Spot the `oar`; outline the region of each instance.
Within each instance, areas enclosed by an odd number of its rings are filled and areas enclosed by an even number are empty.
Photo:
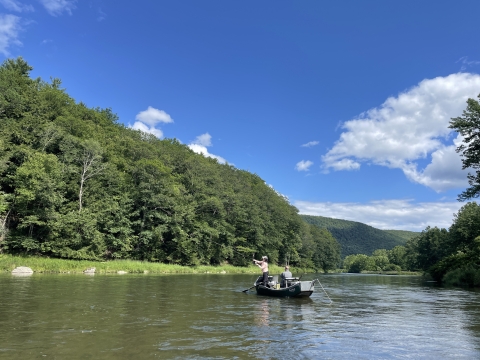
[[[245,293],[251,289],[255,287],[255,285],[247,289],[242,291],[243,292]]]

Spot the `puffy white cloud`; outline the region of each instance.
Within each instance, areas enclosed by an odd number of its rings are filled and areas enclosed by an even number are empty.
[[[72,10],[73,10],[77,7],[75,6],[76,0],[39,0],[40,2],[45,8],[50,15],[55,16],[61,15],[64,11],[70,15],[72,14]]]
[[[200,135],[191,143],[193,144],[200,145],[206,147],[210,146],[212,145],[211,140],[211,136],[209,133],[205,133],[205,134]]]
[[[319,141],[311,141],[309,142],[308,142],[304,144],[300,145],[303,147],[311,147],[315,146],[319,144]]]
[[[0,0],[0,4],[4,6],[7,9],[12,11],[21,12],[30,12],[34,11],[33,5],[29,5],[23,4],[16,0]]]
[[[391,229],[415,231],[421,231],[428,226],[434,227],[447,228],[452,224],[453,214],[457,212],[463,204],[458,202],[444,202],[416,203],[411,200],[382,200],[365,203],[342,203],[320,202],[297,201],[293,203],[299,210],[301,214],[320,216],[361,222],[380,229]]]
[[[22,46],[22,43],[18,39],[19,33],[22,29],[20,22],[21,18],[17,16],[9,14],[0,14],[0,53],[7,57],[10,55],[8,49],[12,45]]]
[[[139,130],[143,132],[152,134],[159,138],[162,138],[163,136],[163,132],[159,129],[154,128],[156,127],[150,126],[150,127],[145,124],[141,122],[137,121],[138,122],[135,122],[133,126],[131,126],[129,127],[135,130]]]
[[[466,100],[477,96],[480,89],[480,75],[465,73],[459,73],[433,79],[424,80],[414,87],[396,97],[389,97],[380,107],[369,110],[355,119],[345,122],[342,127],[344,131],[334,145],[322,158],[325,169],[331,168],[335,170],[350,170],[359,169],[362,162],[402,169],[404,173],[410,180],[430,187],[437,191],[442,191],[454,187],[466,185],[466,171],[461,170],[460,156],[456,154],[454,145],[447,142],[452,131],[448,128],[450,119],[461,115],[466,106]],[[417,170],[417,160],[431,157],[431,162],[425,169]],[[464,180],[460,181],[462,175]]]
[[[461,135],[458,135],[454,141],[454,145],[446,146],[440,146],[440,148],[431,154],[432,161],[422,171],[418,171],[416,164],[412,163],[406,165],[403,169],[404,173],[409,179],[439,191],[444,191],[453,188],[467,187],[466,170],[462,170],[462,164],[460,156],[456,152],[456,148],[461,144]]]
[[[137,114],[135,119],[151,126],[155,126],[158,123],[172,123],[173,121],[169,114],[162,110],[156,109],[150,106],[148,106],[147,110],[142,111]]]
[[[165,111],[156,109],[150,106],[148,106],[147,110],[141,111],[136,115],[136,121],[133,126],[129,126],[130,128],[152,134],[159,138],[163,138],[163,134],[162,130],[156,128],[157,123],[170,123],[174,120]]]
[[[222,164],[226,163],[226,160],[220,156],[209,153],[207,147],[212,146],[211,140],[211,136],[209,133],[205,133],[200,135],[193,141],[188,145],[189,148],[196,153],[201,154],[206,157],[217,159],[218,162]]]
[[[308,160],[304,161],[304,159],[296,164],[295,169],[298,171],[309,171],[310,166],[314,165],[313,164],[313,162]]]

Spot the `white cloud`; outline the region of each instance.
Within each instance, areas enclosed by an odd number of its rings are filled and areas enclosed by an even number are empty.
[[[427,226],[443,228],[449,228],[453,220],[453,215],[465,204],[458,202],[443,202],[415,203],[411,200],[381,200],[364,203],[342,203],[320,202],[297,201],[293,203],[299,210],[301,214],[327,217],[347,220],[361,222],[380,229],[391,229],[415,231],[423,231]]]
[[[156,109],[150,106],[148,106],[147,110],[142,111],[137,114],[135,119],[151,126],[155,126],[158,123],[172,123],[173,121],[169,114],[162,110]]]
[[[315,146],[319,144],[319,141],[311,141],[306,143],[300,146],[304,147],[311,147]]]
[[[45,8],[50,15],[55,16],[61,15],[64,11],[70,15],[72,14],[72,10],[76,8],[75,4],[76,0],[39,0],[40,2]]]
[[[296,164],[295,169],[298,171],[309,171],[309,167],[313,165],[313,162],[308,160],[304,161],[304,159]]]
[[[0,0],[0,4],[4,6],[7,9],[11,11],[22,12],[33,12],[34,10],[33,6],[31,5],[27,5],[23,4],[16,0]]]
[[[461,142],[461,135],[458,135],[454,141],[454,145],[446,146],[440,146],[440,148],[431,154],[432,162],[426,166],[425,170],[418,171],[416,165],[412,163],[405,166],[403,170],[406,176],[413,181],[424,185],[439,191],[444,191],[453,188],[458,188],[465,187],[467,182],[466,177],[466,171],[462,169],[462,164],[460,156],[455,151]]]
[[[10,55],[8,49],[12,45],[22,46],[22,43],[18,39],[19,33],[22,29],[20,23],[21,18],[17,16],[9,14],[0,14],[0,53],[7,57]]]
[[[207,147],[212,146],[211,140],[211,136],[208,132],[204,134],[200,135],[193,141],[188,145],[189,148],[196,153],[201,154],[206,157],[217,159],[218,163],[225,164],[226,160],[220,156],[209,153]]]
[[[210,146],[212,145],[211,140],[211,136],[209,133],[205,133],[205,134],[200,135],[191,143],[193,144],[200,145],[206,147]]]
[[[163,134],[162,130],[156,128],[157,123],[170,123],[174,120],[165,111],[156,109],[150,106],[148,106],[147,110],[141,111],[136,115],[136,121],[133,126],[128,125],[130,128],[152,134],[159,138],[163,138]]]
[[[330,167],[337,171],[344,170],[356,170],[360,168],[360,163],[357,162],[350,159],[344,158],[333,163]]]
[[[421,81],[418,85],[396,97],[390,97],[380,107],[369,110],[355,119],[345,122],[342,127],[344,131],[334,145],[322,158],[326,169],[331,168],[335,170],[350,170],[359,169],[362,162],[402,169],[405,175],[411,180],[440,191],[456,187],[466,186],[466,171],[461,170],[460,156],[454,152],[455,148],[452,143],[446,143],[452,131],[448,128],[450,119],[461,115],[466,106],[466,100],[477,96],[480,89],[480,75],[463,73]],[[424,169],[418,170],[417,160],[431,157],[431,163]]]
[[[159,129],[154,128],[156,127],[150,126],[150,127],[145,124],[141,122],[137,121],[138,122],[135,122],[133,126],[131,126],[129,127],[135,130],[139,130],[143,132],[152,134],[159,138],[162,138],[163,136],[163,132]]]

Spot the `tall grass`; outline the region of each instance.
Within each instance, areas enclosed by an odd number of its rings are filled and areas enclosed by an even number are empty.
[[[229,265],[215,266],[184,266],[172,264],[168,264],[129,260],[116,260],[101,262],[82,260],[72,260],[30,256],[16,256],[5,254],[0,254],[0,272],[10,272],[18,266],[24,266],[29,267],[36,273],[81,273],[88,268],[95,267],[97,273],[103,274],[110,273],[116,273],[119,271],[124,271],[128,273],[150,273],[193,274],[197,273],[202,274],[208,273],[215,274],[221,274],[225,273],[234,274],[261,274],[260,270],[257,266],[253,265],[246,267],[237,267]],[[269,265],[269,274],[278,274],[283,271],[283,267],[273,265]],[[292,273],[298,274],[314,271],[309,269],[291,268]]]

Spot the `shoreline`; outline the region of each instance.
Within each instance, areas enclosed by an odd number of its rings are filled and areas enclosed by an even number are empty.
[[[31,268],[34,273],[55,274],[82,274],[86,269],[94,267],[96,268],[95,274],[114,274],[120,272],[123,274],[256,274],[261,275],[260,270],[256,265],[251,265],[244,267],[240,267],[229,265],[220,265],[216,266],[208,265],[188,266],[133,260],[119,260],[101,261],[79,260],[63,259],[34,256],[18,256],[7,254],[0,254],[0,273],[9,273],[18,266],[25,266]],[[309,273],[315,273],[314,269],[308,269],[291,267],[291,271],[298,274]],[[283,266],[269,265],[270,274],[280,274],[283,270]]]
[[[260,269],[254,265],[243,267],[228,265],[207,265],[187,266],[135,260],[114,260],[104,261],[82,260],[52,258],[37,256],[19,256],[7,254],[0,254],[0,274],[4,274],[11,273],[16,267],[23,266],[31,268],[35,274],[82,274],[86,269],[94,267],[96,268],[95,274],[140,274],[256,274],[260,276]],[[407,275],[422,276],[421,272],[399,271],[364,271],[360,274],[403,276]],[[291,271],[297,275],[317,273],[314,269],[308,269],[295,267],[291,267]],[[269,271],[270,275],[280,274],[284,270],[283,266],[269,265]],[[349,274],[343,269],[337,269],[328,273],[331,274]]]

